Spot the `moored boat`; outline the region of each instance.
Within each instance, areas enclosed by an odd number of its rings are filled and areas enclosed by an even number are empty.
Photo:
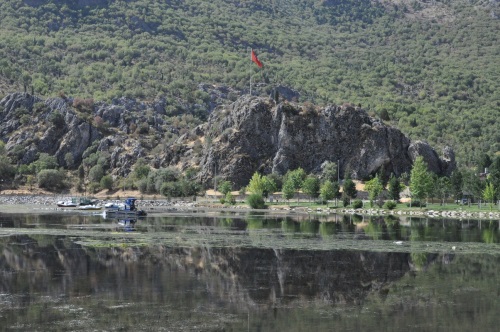
[[[143,210],[138,210],[135,205],[136,198],[130,197],[125,200],[125,203],[109,203],[105,204],[105,208],[104,215],[110,217],[118,217],[120,218],[134,216],[147,216],[146,212]]]
[[[76,207],[79,205],[75,202],[71,201],[67,200],[68,201],[58,201],[57,204],[58,207]]]
[[[84,210],[97,211],[102,209],[102,206],[98,205],[81,205],[77,208],[80,210]]]

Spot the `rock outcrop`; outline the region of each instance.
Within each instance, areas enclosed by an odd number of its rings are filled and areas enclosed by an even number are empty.
[[[417,156],[422,156],[433,173],[449,176],[456,166],[453,150],[446,147],[442,158],[425,142],[413,142],[400,131],[373,118],[360,108],[351,105],[331,106],[320,109],[310,104],[300,106],[285,101],[277,104],[273,99],[248,96],[243,96],[227,107],[216,107],[209,117],[208,121],[189,132],[182,128],[169,125],[165,100],[149,103],[137,102],[127,99],[114,100],[112,105],[90,102],[81,107],[84,103],[68,98],[52,98],[45,100],[23,93],[13,93],[0,101],[0,137],[6,144],[6,148],[11,159],[18,164],[28,164],[36,160],[41,152],[56,156],[60,166],[72,169],[77,168],[84,158],[97,151],[104,152],[113,175],[127,176],[138,158],[145,158],[154,168],[174,166],[183,171],[192,166],[199,169],[198,177],[204,184],[210,184],[215,175],[233,182],[236,188],[246,185],[255,171],[267,174],[272,172],[283,174],[289,170],[301,167],[308,173],[319,173],[324,162],[331,161],[339,164],[341,178],[348,173],[355,179],[366,179],[383,169],[387,177],[392,173],[398,176],[411,170],[413,162]],[[178,135],[184,132],[175,142],[169,144],[165,140],[167,134]]]
[[[348,172],[353,178],[366,179],[383,169],[386,175],[393,173],[397,176],[410,171],[416,156],[422,156],[427,163],[430,171],[442,175],[449,175],[455,167],[454,153],[450,148],[445,148],[445,155],[442,159],[426,142],[413,142],[400,131],[373,118],[360,108],[349,105],[339,106],[329,106],[319,110],[311,106],[296,106],[286,103],[275,104],[273,100],[246,96],[239,99],[229,107],[212,113],[205,128],[205,148],[200,163],[200,179],[208,184],[216,174],[235,183],[236,187],[247,184],[254,172],[259,171],[265,174],[273,172],[283,174],[288,170],[302,167],[306,172],[317,173],[325,161],[339,162],[341,178]]]

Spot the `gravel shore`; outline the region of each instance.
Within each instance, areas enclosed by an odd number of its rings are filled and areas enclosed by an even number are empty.
[[[457,210],[453,211],[413,210],[412,211],[373,209],[343,209],[345,208],[334,209],[324,208],[312,209],[304,207],[296,208],[292,208],[288,206],[272,206],[267,210],[263,210],[270,213],[287,214],[295,214],[299,213],[308,214],[315,213],[338,214],[383,215],[408,216],[420,216],[424,217],[460,219],[466,218],[471,219],[481,219],[500,220],[500,212],[486,210],[479,212],[472,212]],[[64,212],[75,211],[75,208],[63,208],[57,207],[57,202],[67,200],[72,198],[68,196],[36,195],[0,195],[0,212],[7,213],[50,213],[59,211]],[[201,212],[234,211],[251,210],[246,206],[233,206],[229,207],[219,204],[204,200],[198,201],[189,201],[160,199],[145,199],[136,201],[138,209],[144,210],[149,214],[188,212],[192,213]],[[122,202],[122,200],[101,200],[98,202],[102,205],[108,202]]]

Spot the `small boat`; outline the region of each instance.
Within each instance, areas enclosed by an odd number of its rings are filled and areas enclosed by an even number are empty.
[[[88,210],[93,211],[100,210],[103,208],[99,205],[81,205],[77,208],[80,210]]]
[[[131,197],[126,199],[124,203],[109,203],[105,204],[105,208],[104,215],[108,217],[116,217],[121,218],[133,216],[147,216],[146,212],[143,210],[137,210],[135,204],[136,198]]]
[[[79,205],[75,202],[71,201],[58,201],[57,204],[58,207],[76,207]]]

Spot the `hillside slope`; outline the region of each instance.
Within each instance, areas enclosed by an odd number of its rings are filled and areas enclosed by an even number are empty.
[[[123,96],[140,100],[164,99],[166,114],[172,116],[188,113],[205,120],[214,106],[211,94],[199,87],[200,83],[232,87],[235,92],[227,97],[231,100],[248,91],[252,78],[254,94],[269,94],[276,85],[286,85],[301,92],[299,100],[322,104],[349,102],[359,104],[371,114],[390,122],[414,139],[424,139],[433,145],[454,147],[462,164],[472,164],[484,153],[494,154],[500,152],[500,135],[497,120],[500,109],[500,40],[500,2],[480,0],[463,1],[355,0],[275,0],[269,1],[183,0],[115,0],[4,0],[0,4],[0,97],[10,92],[26,90],[45,97],[59,95],[110,101]],[[262,71],[249,61],[250,48],[255,49],[264,65]]]

